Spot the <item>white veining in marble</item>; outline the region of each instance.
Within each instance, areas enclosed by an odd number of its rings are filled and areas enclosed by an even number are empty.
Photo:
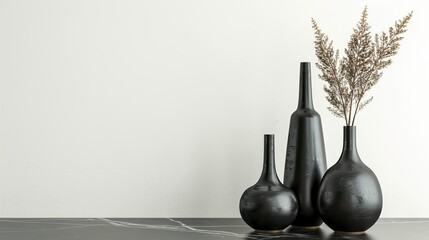
[[[17,223],[26,224],[26,225],[30,224],[30,226],[28,227],[22,227],[16,228],[12,230],[6,229],[0,229],[0,233],[4,233],[23,232],[32,232],[47,231],[60,230],[78,228],[91,227],[95,226],[99,226],[102,224],[81,224],[67,223],[49,222],[43,221],[43,222],[31,220],[16,220],[0,219],[0,222],[6,222]],[[63,225],[63,227],[56,227],[36,228],[32,228],[31,223],[41,223],[53,225]]]
[[[193,228],[195,227],[188,226],[182,222],[171,218],[166,218],[173,222],[180,224],[182,227],[191,231],[200,233],[209,234],[220,235],[236,237],[242,238],[243,237],[248,237],[247,235],[230,232],[224,231],[220,231],[204,230]],[[258,239],[256,238],[249,238],[252,239]]]
[[[226,236],[242,238],[244,237],[248,237],[248,235],[246,234],[240,234],[231,232],[223,231],[217,231],[197,229],[193,227],[187,225],[177,220],[172,219],[170,218],[166,218],[172,222],[179,224],[180,225],[153,225],[133,223],[124,221],[113,220],[103,218],[105,219],[100,219],[103,221],[112,225],[120,227],[137,228],[143,228],[164,230],[175,231],[187,231],[205,234],[210,234]],[[248,239],[259,239],[257,238],[252,238],[252,237]]]
[[[6,222],[22,224],[19,228],[13,229],[0,229],[0,233],[10,233],[52,231],[79,228],[84,228],[98,226],[109,226],[140,229],[149,229],[173,231],[181,232],[185,231],[203,234],[215,235],[233,237],[241,239],[273,239],[281,237],[294,237],[288,234],[288,236],[282,235],[274,236],[263,234],[251,235],[253,234],[243,234],[225,231],[211,230],[197,229],[197,227],[203,227],[207,228],[214,227],[247,227],[244,225],[224,225],[202,226],[190,226],[178,220],[175,220],[171,218],[167,218],[168,220],[178,225],[157,225],[134,223],[126,221],[122,221],[103,218],[92,219],[69,219],[65,220],[59,219],[55,220],[36,219],[14,220],[4,219],[0,219],[0,222]],[[42,224],[45,226],[35,228],[31,224]],[[83,221],[94,222],[90,224],[78,223]],[[65,222],[59,222],[61,221],[67,221]]]
[[[178,226],[170,225],[155,225],[145,224],[133,223],[124,221],[114,220],[103,218],[98,219],[112,225],[120,227],[135,228],[151,229],[170,230],[179,230],[179,228]]]
[[[203,235],[219,236],[220,239],[240,239],[253,240],[288,239],[316,239],[318,236],[305,233],[292,233],[291,230],[283,232],[278,235],[261,234],[253,232],[248,226],[237,224],[241,222],[227,221],[235,224],[222,224],[222,221],[217,220],[211,225],[194,224],[199,221],[191,221],[194,225],[185,223],[182,219],[167,218],[154,220],[130,219],[87,218],[89,219],[0,219],[0,239],[6,239],[4,234],[11,234],[20,233],[43,236],[44,232],[53,231],[53,234],[64,234],[62,230],[91,228],[102,227],[89,231],[102,231],[107,228],[128,228],[136,230],[142,229],[141,235],[145,235],[144,229],[164,231],[168,237],[168,232],[179,232],[195,233],[196,238],[200,239],[204,239]],[[399,227],[395,228],[397,233],[405,239],[428,239],[427,236],[428,231],[424,227],[429,224],[429,219],[382,219],[376,224],[385,226],[381,229],[386,229],[386,225],[390,225],[403,224]],[[325,233],[332,236],[333,232],[326,231],[326,226],[323,226]],[[135,223],[140,221],[152,223],[158,222],[161,224]],[[355,237],[345,236],[342,239],[356,239]],[[415,231],[415,226],[419,226],[419,230],[423,227],[423,231]],[[367,238],[363,237],[358,239],[374,239],[371,237]],[[219,228],[223,230],[213,230],[210,228]],[[211,221],[203,221],[207,224]],[[44,238],[33,238],[38,240]],[[368,236],[373,236],[371,232]]]
[[[253,239],[270,239],[291,237],[304,236],[303,234],[294,234],[288,233],[288,235],[281,234],[277,235],[257,234],[240,234],[231,232],[223,231],[217,231],[207,230],[197,229],[193,226],[191,226],[187,225],[180,221],[172,219],[173,218],[166,218],[173,222],[178,223],[183,227],[190,230],[191,231],[200,233],[209,234],[219,235],[236,237],[240,238]],[[245,225],[240,225],[240,227],[244,226]],[[203,227],[209,227],[207,226],[200,226]]]
[[[172,222],[180,225],[157,225],[141,224],[115,220],[107,219],[103,218],[101,220],[112,225],[120,227],[135,228],[167,230],[172,231],[186,231],[198,233],[202,234],[217,235],[222,236],[235,237],[241,239],[245,238],[246,239],[255,239],[255,240],[259,239],[264,240],[280,238],[291,238],[301,236],[299,237],[304,237],[307,235],[301,234],[293,234],[289,233],[286,235],[283,234],[279,235],[255,234],[243,234],[225,231],[211,230],[198,229],[194,226],[188,225],[180,221],[170,218],[166,218]],[[201,227],[216,227],[214,226],[198,226]],[[245,225],[238,225],[241,227],[245,227]]]

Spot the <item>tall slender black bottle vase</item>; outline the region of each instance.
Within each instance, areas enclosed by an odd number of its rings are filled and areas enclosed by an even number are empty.
[[[291,115],[287,148],[284,180],[284,184],[292,189],[297,197],[299,205],[298,215],[292,225],[300,227],[317,227],[322,223],[317,206],[317,197],[321,180],[326,170],[326,159],[323,134],[320,115],[314,110],[312,98],[311,85],[311,67],[309,62],[301,62],[300,67],[299,99],[297,110]]]

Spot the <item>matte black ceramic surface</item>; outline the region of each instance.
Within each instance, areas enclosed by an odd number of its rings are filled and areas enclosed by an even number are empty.
[[[323,134],[320,115],[314,109],[312,100],[311,83],[311,70],[310,63],[304,62],[300,64],[300,79],[298,108],[292,115],[290,121],[289,133],[287,147],[284,182],[285,185],[293,190],[297,197],[299,204],[299,208],[297,217],[291,225],[308,227],[313,226],[318,226],[322,223],[317,206],[317,196],[321,179],[326,170],[326,159]]]
[[[318,202],[321,216],[324,222],[332,229],[336,231],[349,232],[361,232],[365,231],[375,224],[380,215],[382,208],[382,194],[380,185],[376,176],[371,169],[366,166],[361,160],[358,154],[356,144],[356,126],[344,126],[344,137],[343,150],[339,161],[327,171],[322,180],[320,189]]]
[[[297,199],[292,191],[281,183],[276,172],[274,158],[274,135],[264,135],[264,162],[262,174],[258,182],[246,190],[241,197],[239,206],[241,215],[244,221],[252,228],[259,231],[273,231],[271,232],[282,230],[288,226],[295,219],[298,209]]]

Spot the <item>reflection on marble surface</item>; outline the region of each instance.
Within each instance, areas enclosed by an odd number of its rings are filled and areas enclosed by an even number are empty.
[[[22,240],[26,239],[39,240],[53,239],[60,240],[102,240],[110,240],[175,239],[185,239],[189,240],[196,239],[222,239],[226,240],[233,239],[258,240],[279,239],[361,239],[376,240],[383,239],[397,239],[418,240],[429,239],[429,219],[381,219],[363,235],[347,235],[335,233],[324,224],[318,229],[308,229],[289,227],[281,233],[272,235],[255,232],[244,223],[241,219],[233,218],[148,218],[116,218],[60,219],[47,218],[43,219],[0,219],[0,239],[15,240]]]

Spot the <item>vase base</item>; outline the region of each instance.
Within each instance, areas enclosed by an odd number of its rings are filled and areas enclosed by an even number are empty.
[[[255,229],[255,232],[259,233],[274,234],[282,233],[284,231],[282,230],[261,230]]]
[[[335,231],[335,233],[347,235],[347,234],[350,235],[360,235],[365,234],[365,231],[359,231],[351,232],[339,231]]]
[[[292,225],[292,227],[297,228],[303,229],[307,229],[311,230],[318,229],[321,227],[319,226],[302,226]]]

